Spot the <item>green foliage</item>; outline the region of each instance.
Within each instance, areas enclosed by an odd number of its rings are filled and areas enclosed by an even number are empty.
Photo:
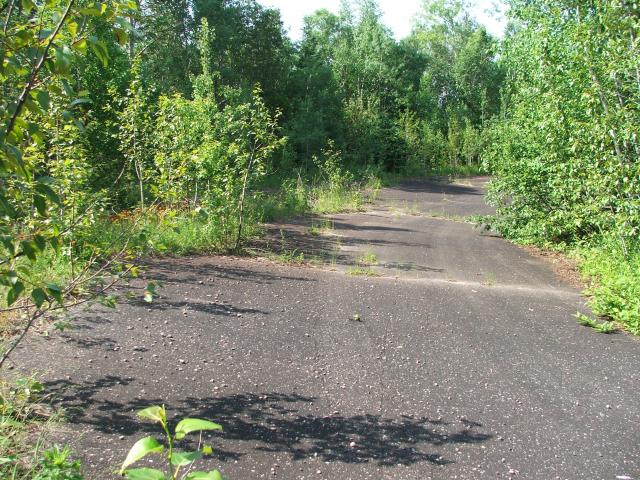
[[[578,312],[575,316],[579,324],[581,325],[590,327],[599,333],[608,334],[614,333],[617,329],[614,322],[599,322],[583,314]]]
[[[590,8],[559,4],[548,10],[541,1],[528,4],[514,2],[512,12],[518,24],[505,43],[504,61],[509,69],[508,103],[505,122],[495,122],[488,163],[499,176],[492,188],[493,197],[504,219],[504,228],[511,235],[538,241],[546,240],[572,242],[608,231],[618,232],[626,238],[637,237],[640,219],[638,181],[640,171],[636,162],[638,143],[635,137],[639,116],[636,67],[627,60],[637,56],[637,44],[630,41],[638,27],[638,18],[624,6],[617,7],[609,2],[597,2]]]
[[[368,267],[355,266],[347,268],[346,273],[347,275],[354,276],[375,277],[376,273],[372,269]]]
[[[71,451],[67,446],[63,447],[55,446],[43,452],[40,462],[36,467],[36,472],[33,480],[83,480],[81,473],[79,461],[74,461],[70,459]]]
[[[200,44],[203,73],[194,80],[195,99],[189,100],[179,95],[160,98],[157,124],[155,129],[157,146],[155,160],[158,176],[154,190],[157,199],[171,205],[177,205],[187,200],[193,208],[202,207],[211,214],[220,217],[227,232],[233,219],[237,219],[238,230],[235,242],[237,249],[241,240],[245,205],[248,189],[255,180],[266,173],[267,162],[276,151],[284,146],[287,139],[277,136],[279,112],[272,116],[261,97],[262,91],[256,86],[246,101],[242,91],[227,89],[216,95],[213,79],[217,76],[210,71],[208,40],[210,36],[207,20],[203,19],[200,35]],[[220,108],[215,97],[224,99],[225,105]]]
[[[590,306],[597,315],[608,318],[622,325],[632,333],[640,336],[640,248],[636,244],[632,249],[625,252],[615,240],[611,239],[597,246],[583,248],[578,253],[581,259],[582,272],[592,280],[592,284],[588,291],[590,295]]]
[[[357,264],[361,265],[362,266],[373,266],[378,265],[378,259],[376,255],[372,252],[365,252],[358,256],[357,260]]]
[[[327,212],[360,208],[363,199],[350,172],[366,166],[420,174],[457,162],[462,155],[472,164],[481,155],[476,109],[495,100],[488,88],[473,89],[473,83],[496,84],[493,41],[472,22],[461,22],[454,33],[423,24],[412,40],[398,44],[381,21],[376,1],[363,2],[354,16],[347,1],[340,16],[321,10],[307,19],[302,42],[296,49],[284,35],[278,12],[249,1],[187,0],[167,3],[154,0],[141,3],[113,0],[90,4],[69,2],[27,3],[32,10],[10,6],[1,37],[3,55],[1,121],[7,126],[2,134],[0,283],[5,305],[26,304],[45,309],[64,302],[67,287],[81,272],[103,268],[112,274],[123,258],[140,250],[140,241],[122,253],[105,247],[95,233],[122,211],[160,206],[185,219],[194,210],[217,221],[210,245],[241,244],[245,225],[280,213],[255,209],[261,194],[254,190],[264,176],[303,166],[305,186],[283,187],[284,210]],[[437,64],[434,45],[449,45],[462,60],[448,86],[457,88],[465,108],[437,107],[442,92],[427,81]],[[40,38],[28,26],[30,18],[40,18],[46,37]],[[472,123],[463,136],[452,126],[466,124]],[[292,137],[287,148],[280,128]],[[117,226],[106,230],[128,235]],[[435,115],[426,106],[437,106]]]
[[[281,186],[276,193],[260,193],[255,196],[253,209],[250,209],[257,213],[261,221],[272,221],[277,219],[288,218],[307,213],[310,209],[309,200],[309,189],[300,177],[297,181],[292,179],[286,179],[282,181]]]
[[[43,451],[43,436],[46,432],[48,424],[55,418],[46,403],[46,397],[43,385],[31,376],[27,378],[18,378],[12,381],[0,381],[0,477],[17,480],[81,480],[79,463],[70,459],[70,449],[55,446]]]
[[[511,4],[512,27],[504,43],[501,59],[507,71],[508,82],[504,91],[502,116],[493,120],[487,136],[486,166],[497,175],[490,188],[490,199],[497,206],[498,214],[492,221],[492,226],[510,238],[529,243],[564,245],[582,252],[585,273],[594,277],[592,305],[597,314],[613,318],[638,334],[637,240],[640,229],[640,165],[637,160],[640,149],[637,133],[640,122],[640,93],[636,58],[640,54],[636,37],[640,26],[636,7],[623,2],[596,1],[590,4],[513,0]]]
[[[32,281],[32,263],[49,248],[58,249],[62,245],[64,224],[52,220],[69,202],[69,185],[78,171],[72,171],[59,176],[61,189],[50,175],[64,168],[59,157],[78,152],[72,140],[83,128],[82,113],[89,100],[83,91],[76,91],[72,67],[76,59],[91,51],[104,65],[108,64],[109,56],[104,43],[96,31],[96,25],[102,23],[124,42],[131,27],[125,16],[135,10],[135,3],[114,1],[93,5],[82,5],[70,0],[66,2],[24,2],[19,9],[11,2],[0,36],[1,56],[0,77],[3,93],[0,102],[0,180],[2,187],[0,194],[0,285],[5,286],[6,305],[14,305],[20,298],[31,296],[37,304],[60,302],[59,287],[50,288]],[[30,19],[38,18],[38,28],[33,28]],[[19,261],[24,256],[29,262]]]
[[[293,145],[306,166],[308,160],[319,154],[328,138],[332,139],[350,166],[382,165],[389,170],[401,170],[413,175],[424,175],[428,169],[449,164],[457,165],[462,155],[462,133],[455,130],[450,134],[450,124],[465,125],[470,122],[478,135],[487,120],[498,111],[502,73],[495,60],[497,42],[465,14],[464,8],[452,13],[453,5],[425,2],[425,11],[435,13],[436,22],[421,22],[412,36],[401,43],[395,42],[390,32],[380,21],[380,12],[374,0],[358,3],[358,15],[353,14],[350,2],[344,2],[342,13],[338,16],[322,10],[306,18],[303,39],[300,46],[298,68],[293,86],[295,94],[287,127]],[[482,152],[482,143],[468,133],[464,158],[477,163]],[[445,25],[440,20],[448,15],[456,18]]]
[[[172,434],[170,430],[164,406],[151,406],[137,413],[143,419],[158,423],[164,434],[165,445],[161,443],[153,437],[146,437],[137,441],[130,450],[120,469],[120,475],[126,478],[134,480],[175,480],[179,478],[187,480],[222,480],[223,478],[219,471],[203,472],[191,471],[193,464],[205,455],[210,455],[212,451],[210,446],[202,446],[202,431],[222,431],[222,426],[206,420],[191,418],[182,419],[176,425]],[[130,469],[129,467],[149,455],[165,453],[166,465],[168,472],[156,469],[146,468],[138,468]],[[184,452],[175,450],[176,443],[192,433],[200,433],[200,441],[196,450]],[[181,469],[185,471],[181,476]]]

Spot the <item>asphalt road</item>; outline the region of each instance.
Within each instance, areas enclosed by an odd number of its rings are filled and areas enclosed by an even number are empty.
[[[586,308],[580,293],[557,276],[549,263],[463,221],[464,216],[490,212],[483,200],[483,178],[454,183],[411,183],[385,190],[370,212],[270,226],[269,239],[257,249],[279,251],[282,258],[303,258],[316,266],[299,266],[257,258],[205,257],[163,260],[149,266],[147,277],[163,281],[160,298],[150,305],[133,299],[116,310],[78,313],[74,330],[49,337],[32,336],[15,358],[21,369],[38,368],[70,420],[55,435],[78,449],[89,478],[111,478],[131,445],[153,429],[135,419],[134,412],[152,403],[165,404],[176,417],[202,416],[223,423],[225,432],[209,439],[216,454],[200,466],[221,468],[230,479],[468,479],[503,478],[546,479],[640,479],[640,342],[626,334],[603,335],[578,325],[571,315]],[[141,283],[129,287],[140,297]]]

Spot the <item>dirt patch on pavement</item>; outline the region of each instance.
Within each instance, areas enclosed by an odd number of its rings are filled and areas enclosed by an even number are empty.
[[[576,260],[561,252],[542,249],[538,247],[530,245],[521,245],[520,247],[534,257],[542,259],[551,265],[554,272],[558,277],[566,283],[577,289],[584,290],[587,286],[579,270],[578,264]]]

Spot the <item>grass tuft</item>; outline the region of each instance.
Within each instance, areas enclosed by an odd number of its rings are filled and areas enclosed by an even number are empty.
[[[372,270],[373,269],[366,267],[356,266],[354,267],[349,267],[346,272],[347,275],[354,276],[359,276],[374,277],[378,275]]]

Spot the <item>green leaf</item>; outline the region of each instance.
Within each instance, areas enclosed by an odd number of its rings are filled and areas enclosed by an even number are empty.
[[[155,296],[157,295],[156,290],[156,284],[154,283],[149,283],[146,288],[144,292],[144,298],[145,302],[150,303],[152,303]]]
[[[25,289],[23,283],[18,281],[13,286],[7,293],[7,305],[10,306],[18,300]]]
[[[124,477],[131,480],[166,480],[165,474],[159,470],[147,468],[137,468],[139,469],[134,469],[124,472]]]
[[[60,305],[63,305],[62,288],[57,285],[50,283],[46,285],[46,289],[47,293],[53,297]]]
[[[44,197],[40,195],[34,195],[33,200],[34,205],[37,211],[41,216],[45,216],[46,214],[46,202]]]
[[[66,46],[54,49],[54,55],[53,59],[56,71],[61,74],[65,74],[69,72],[72,62],[71,53],[70,49]]]
[[[164,450],[164,446],[158,442],[154,437],[146,437],[137,441],[130,450],[121,468],[120,473],[122,474],[128,466],[134,463],[148,455],[154,453],[160,453]]]
[[[38,179],[38,183],[35,190],[50,199],[49,200],[58,205],[61,203],[59,196],[57,194],[47,183],[41,182],[41,179]],[[45,178],[47,177],[42,177]]]
[[[107,296],[99,296],[98,298],[98,302],[103,306],[114,309],[117,307],[117,297],[113,296],[114,295],[111,295]]]
[[[86,104],[90,104],[94,102],[89,98],[78,98],[74,100],[69,104],[69,108],[72,108],[76,106]]]
[[[50,176],[41,176],[36,179],[38,183],[48,185],[54,185],[56,182],[55,178],[54,178]]]
[[[87,39],[89,43],[89,46],[98,59],[101,61],[104,67],[108,67],[109,54],[105,44],[96,37],[94,36],[89,36]]]
[[[31,293],[31,297],[38,308],[40,308],[44,303],[47,299],[47,296],[43,289],[39,288],[35,288]]]
[[[83,8],[78,11],[83,15],[88,16],[99,16],[101,15],[101,11],[99,9],[95,8]]]
[[[116,37],[116,39],[119,44],[124,46],[127,42],[128,36],[124,29],[120,28],[114,28],[113,30]]]
[[[34,239],[34,243],[40,252],[44,252],[46,248],[46,241],[44,237],[40,235],[36,235]]]
[[[78,35],[77,34],[79,26],[78,23],[74,22],[75,21],[71,21],[67,23],[67,27],[73,39],[74,38]]]
[[[224,480],[222,474],[217,470],[209,472],[193,472],[185,476],[186,480]]]
[[[22,241],[21,244],[22,250],[25,256],[32,261],[36,262],[37,258],[37,248],[35,244],[31,242],[27,241]]]
[[[209,445],[205,445],[202,449],[202,453],[205,455],[211,455],[213,452],[213,448]]]
[[[171,459],[171,464],[175,466],[186,466],[191,464],[203,456],[202,452],[195,451],[193,452],[174,452]]]
[[[41,107],[45,110],[49,108],[50,101],[50,97],[48,92],[43,90],[40,90],[36,92],[36,96],[37,100]]]
[[[72,46],[73,49],[78,51],[84,54],[87,50],[87,43],[86,39],[82,38],[74,43]]]
[[[72,325],[68,321],[64,320],[59,320],[61,321],[57,321],[53,324],[56,330],[63,332]]]
[[[209,431],[213,430],[222,431],[223,427],[220,425],[206,420],[190,418],[187,418],[180,421],[176,427],[175,432],[175,437],[179,440],[184,438],[188,434],[193,432],[202,431]]]
[[[166,411],[164,407],[156,406],[151,406],[137,413],[137,415],[141,418],[150,420],[164,424],[166,423]]]

